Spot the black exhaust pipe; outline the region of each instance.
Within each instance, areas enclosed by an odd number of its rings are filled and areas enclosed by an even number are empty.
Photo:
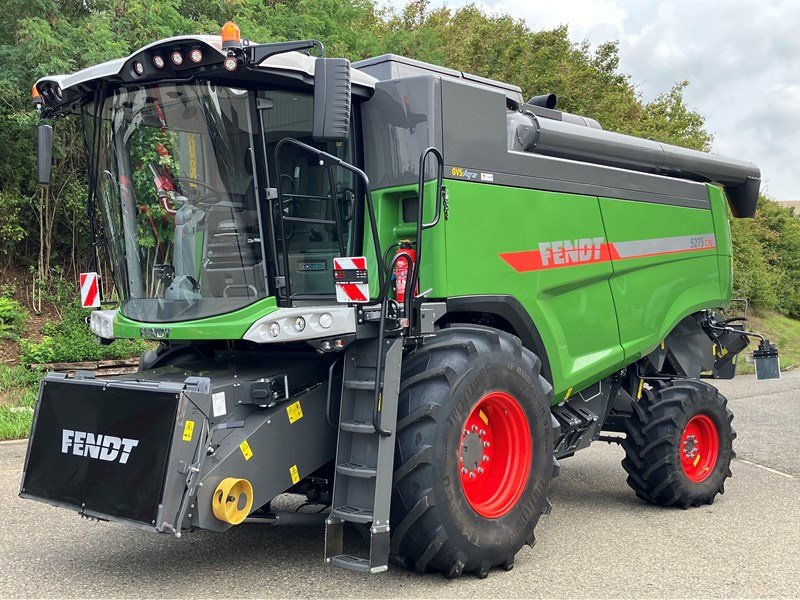
[[[557,102],[557,96],[553,93],[547,94],[534,96],[528,100],[527,104],[531,105],[538,106],[549,109],[555,109]]]

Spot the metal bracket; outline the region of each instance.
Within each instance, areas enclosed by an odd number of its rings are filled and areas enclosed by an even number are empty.
[[[434,324],[445,315],[447,311],[447,306],[445,302],[427,302],[420,305],[419,320],[419,332],[422,334],[430,334],[434,333]]]

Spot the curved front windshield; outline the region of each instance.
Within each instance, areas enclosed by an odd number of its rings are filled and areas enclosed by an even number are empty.
[[[186,321],[236,310],[267,295],[255,177],[253,173],[253,141],[250,110],[251,93],[202,82],[121,88],[108,94],[99,111],[91,104],[85,112],[89,140],[96,143],[97,197],[100,223],[122,302],[121,311],[126,317],[143,322]]]

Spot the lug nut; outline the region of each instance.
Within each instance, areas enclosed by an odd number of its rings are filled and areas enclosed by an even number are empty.
[[[475,425],[473,425],[471,429],[473,433],[478,431],[478,427]]]
[[[475,472],[470,472],[469,474],[469,478],[471,479],[475,479],[476,475]]]
[[[490,460],[488,455],[483,455],[482,459],[484,463],[485,462],[489,462],[489,460]]]
[[[489,448],[490,446],[490,442],[486,441],[483,442],[483,447],[485,448]]]
[[[484,472],[484,471],[483,467],[478,467],[477,470],[479,474],[483,474]]]
[[[468,469],[464,467],[462,467],[461,472],[464,476],[465,475],[468,473]]]
[[[486,435],[486,431],[483,429],[482,428],[479,432],[479,436],[482,437]]]

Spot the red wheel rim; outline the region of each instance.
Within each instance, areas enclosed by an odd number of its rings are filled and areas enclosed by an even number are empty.
[[[719,451],[719,438],[716,426],[709,416],[702,414],[697,414],[689,421],[682,434],[679,451],[683,470],[688,479],[694,482],[703,482],[713,470],[716,463]]]
[[[511,511],[518,501],[527,485],[532,459],[532,450],[530,430],[526,416],[519,402],[509,394],[497,391],[485,395],[473,408],[462,429],[459,453],[459,464],[461,484],[466,499],[475,512],[486,518],[499,518]]]

